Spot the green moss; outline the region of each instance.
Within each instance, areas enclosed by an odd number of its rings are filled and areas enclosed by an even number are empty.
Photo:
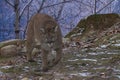
[[[86,18],[88,19],[84,19],[80,20],[80,21],[76,27],[65,36],[66,37],[68,37],[68,39],[71,35],[79,33],[80,28],[84,28],[84,32],[83,30],[82,35],[87,35],[85,34],[90,32],[88,31],[94,30],[98,31],[98,32],[102,30],[104,30],[110,27],[114,24],[115,24],[118,19],[120,19],[119,15],[117,14],[113,14],[115,13],[111,14],[113,13],[109,14],[101,14],[91,15]]]
[[[3,44],[0,43],[0,48]]]
[[[120,63],[120,55],[119,54],[114,56],[108,61],[111,63],[115,63],[119,61]]]
[[[110,41],[113,41],[120,40],[120,34],[118,33],[114,35],[109,36],[111,37]]]
[[[0,71],[2,71],[4,73],[18,73],[22,71],[22,69],[21,68],[17,68],[11,67],[12,68],[4,69],[0,69]]]
[[[26,63],[25,63],[21,66],[37,66],[38,65],[37,62],[28,62]]]
[[[117,14],[95,14],[97,15],[92,15],[87,18],[87,24],[92,24],[94,27],[94,29],[101,29],[108,28],[114,24],[119,17],[119,15]]]
[[[0,60],[7,59],[7,57],[0,56]]]
[[[0,56],[0,63],[3,62],[10,60],[12,58]]]

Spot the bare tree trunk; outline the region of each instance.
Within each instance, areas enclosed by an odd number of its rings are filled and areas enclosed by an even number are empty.
[[[9,1],[11,0],[7,1],[9,0],[5,0],[6,2],[7,3],[14,9],[15,15],[14,28],[15,26],[15,38],[18,39],[20,38],[20,34],[19,36],[20,32],[20,20],[27,6],[29,6],[32,2],[34,0],[30,0],[24,7],[21,12],[20,14],[20,9],[19,4],[20,6],[20,0],[14,0],[13,4],[12,2]]]
[[[25,27],[24,33],[23,36],[24,39],[26,35],[25,35],[28,24],[28,23],[30,19],[30,13],[29,8],[30,6],[28,4],[27,9],[27,25]]]
[[[97,0],[95,0],[94,3],[95,4],[94,7],[94,14],[96,14],[96,10],[97,4]]]
[[[64,5],[63,3],[58,12],[57,18],[56,16],[56,21],[58,21],[62,14],[65,3]],[[64,0],[64,1],[65,1],[66,0]]]
[[[15,6],[14,4],[15,16],[15,38],[17,39],[21,38],[19,36],[20,29],[19,24],[20,20],[19,15],[20,15],[19,10],[19,0],[15,0],[14,2]]]
[[[42,0],[41,4],[38,10],[37,11],[38,14],[41,11],[46,0]],[[39,2],[39,1],[38,1]],[[39,4],[40,4],[40,3]]]

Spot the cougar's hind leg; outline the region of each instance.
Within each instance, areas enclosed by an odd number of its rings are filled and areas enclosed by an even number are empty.
[[[43,71],[47,71],[48,69],[48,55],[49,51],[42,49],[42,54],[41,52],[42,60],[42,69]]]
[[[34,60],[32,58],[32,53],[34,46],[34,40],[32,38],[30,41],[30,39],[26,41],[26,45],[27,55],[27,60],[30,62],[34,62]]]
[[[54,51],[56,51],[56,55],[55,59],[53,63],[55,65],[61,60],[62,56],[62,48],[57,49]]]

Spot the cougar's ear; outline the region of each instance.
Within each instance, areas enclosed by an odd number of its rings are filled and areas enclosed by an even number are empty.
[[[57,32],[58,26],[55,27],[55,32]]]
[[[42,28],[39,30],[43,33],[45,33],[45,30]]]

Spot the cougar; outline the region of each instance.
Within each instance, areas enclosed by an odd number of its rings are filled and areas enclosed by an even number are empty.
[[[50,16],[46,14],[42,14],[38,13],[39,14],[34,14],[36,15],[32,16],[28,24],[26,32],[26,44],[27,56],[27,60],[29,61],[33,61],[33,57],[32,57],[31,53],[33,49],[36,44],[36,42],[40,44],[41,51],[43,52],[41,54],[42,58],[41,56],[42,62],[42,69],[43,71],[47,71],[49,67],[48,60],[48,53],[52,51],[50,50],[52,50],[56,51],[56,55],[55,58],[52,63],[53,63],[53,65],[57,64],[61,59],[62,55],[62,36],[60,28],[57,22]]]

